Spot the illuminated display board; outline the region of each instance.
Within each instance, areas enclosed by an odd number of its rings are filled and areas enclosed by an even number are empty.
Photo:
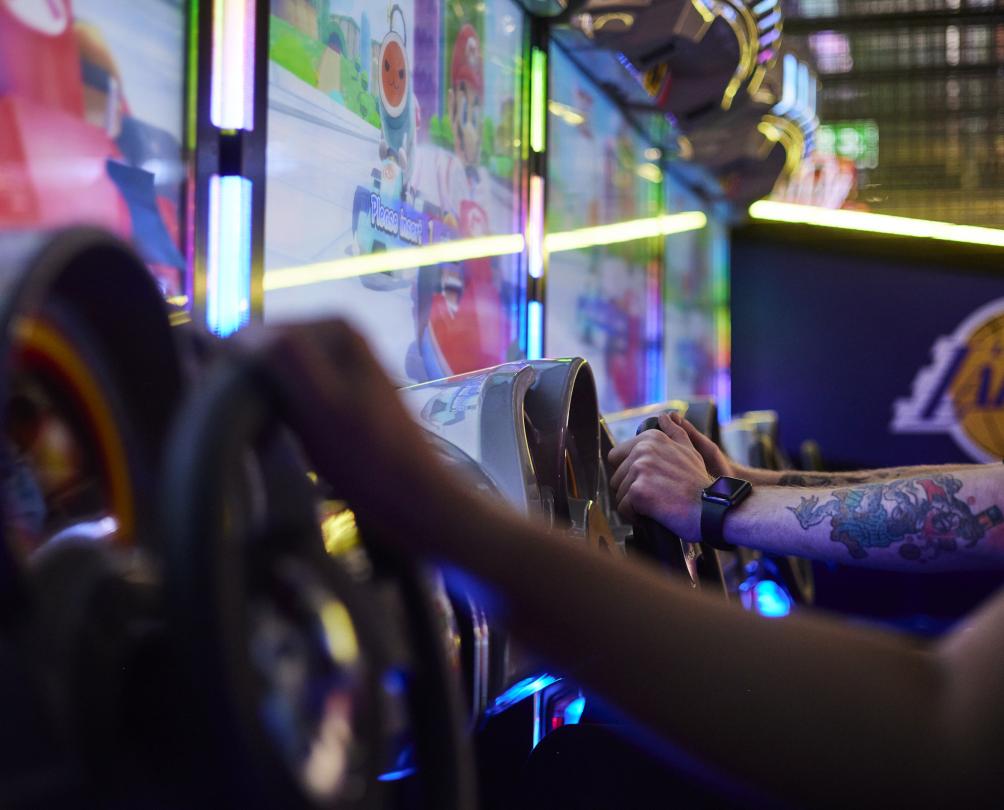
[[[663,305],[667,395],[671,398],[713,395],[718,399],[720,410],[726,411],[729,397],[729,311],[728,236],[722,224],[711,216],[703,229],[671,235],[666,240],[666,279]],[[671,212],[699,208],[700,200],[668,179],[666,185],[667,210]]]
[[[832,122],[820,125],[817,140],[817,152],[823,155],[833,155],[851,160],[858,169],[876,169],[879,164],[879,131],[877,123],[873,120],[859,121]]]
[[[654,239],[641,240],[549,254],[545,315],[545,353],[549,356],[582,356],[589,360],[596,377],[602,412],[618,411],[660,397],[660,316],[652,307],[658,298],[660,252]],[[556,48],[552,48],[546,231],[550,234],[597,225],[655,217],[661,210],[662,178],[650,146],[628,126],[619,110]]]
[[[0,0],[0,179],[0,228],[49,228],[77,224],[99,225],[133,242],[146,261],[166,296],[177,296],[187,291],[186,263],[182,251],[181,218],[185,172],[182,147],[186,4],[180,0],[50,0],[46,2],[15,2]]]
[[[366,333],[392,375],[400,381],[423,381],[499,363],[518,356],[518,310],[521,295],[520,146],[523,48],[522,11],[507,0],[496,2],[417,0],[390,3],[371,0],[272,0],[271,11],[264,319],[274,322],[334,314],[346,315]],[[493,245],[492,237],[510,237],[496,255],[424,264],[431,248],[474,238]],[[395,251],[407,262],[422,261],[424,266],[397,266]]]

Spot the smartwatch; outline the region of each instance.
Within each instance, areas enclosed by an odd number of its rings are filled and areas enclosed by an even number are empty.
[[[735,550],[735,546],[724,540],[724,521],[728,510],[740,503],[752,493],[752,486],[749,481],[725,476],[720,476],[709,486],[702,491],[701,532],[702,541],[715,549],[730,551]]]

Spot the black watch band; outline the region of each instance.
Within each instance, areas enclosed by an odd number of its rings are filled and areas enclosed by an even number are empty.
[[[701,533],[702,542],[716,549],[726,551],[734,551],[736,546],[724,540],[724,522],[729,509],[745,500],[753,490],[749,481],[726,476],[721,476],[702,492]]]
[[[734,551],[736,546],[724,540],[724,524],[725,516],[733,504],[729,503],[702,499],[701,524],[701,537],[703,542],[718,550],[729,551]]]

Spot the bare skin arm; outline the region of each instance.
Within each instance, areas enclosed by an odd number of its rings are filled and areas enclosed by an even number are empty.
[[[558,667],[618,705],[663,738],[740,779],[802,806],[991,806],[999,799],[999,752],[1004,749],[1004,690],[999,689],[1004,635],[1004,599],[999,599],[939,647],[923,649],[904,637],[848,625],[807,613],[778,622],[761,619],[684,587],[637,562],[598,555],[545,532],[496,504],[482,500],[435,462],[364,343],[343,324],[285,330],[264,351],[288,418],[304,437],[319,471],[349,499],[369,537],[467,570],[498,598],[493,609],[528,643]]]
[[[875,568],[909,571],[944,571],[1004,567],[1004,464],[907,468],[909,475],[897,475],[892,471],[874,481],[859,483],[848,477],[818,486],[755,486],[753,493],[729,514],[725,522],[725,538],[731,542],[779,554],[802,556]],[[613,448],[608,459],[617,467],[611,479],[619,510],[629,521],[639,514],[653,517],[687,540],[700,540],[701,490],[711,481],[711,473],[701,468],[706,456],[695,446],[689,425],[665,416],[660,418],[664,433],[650,431]],[[725,475],[743,471],[727,470],[718,459],[712,459]]]
[[[985,465],[973,464],[956,464],[952,465],[910,466],[853,471],[831,472],[815,472],[762,470],[736,465],[738,472],[736,477],[745,478],[744,473],[753,475],[761,485],[813,487],[832,487],[881,482],[895,479],[925,475],[939,475],[980,468]]]

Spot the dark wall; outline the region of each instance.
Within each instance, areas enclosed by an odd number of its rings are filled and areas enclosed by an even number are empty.
[[[779,412],[782,445],[793,455],[804,438],[816,438],[830,467],[840,468],[971,461],[948,435],[893,435],[889,430],[894,400],[910,396],[913,379],[921,368],[930,365],[932,345],[939,336],[948,335],[979,306],[1004,295],[1004,251],[993,253],[926,244],[921,240],[874,240],[837,236],[831,231],[758,226],[734,231],[732,246],[732,383],[733,413],[769,407]]]

